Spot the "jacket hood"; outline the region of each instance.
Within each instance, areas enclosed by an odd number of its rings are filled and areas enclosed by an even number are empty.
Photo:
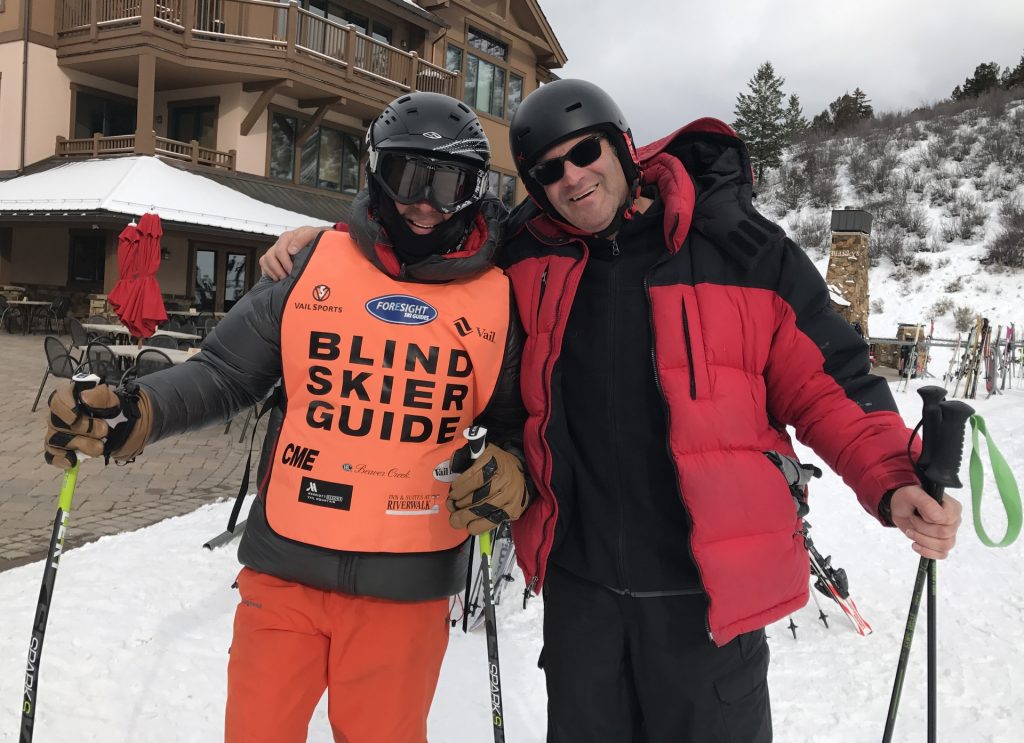
[[[640,148],[638,153],[644,186],[656,185],[666,209],[664,224],[666,244],[672,252],[678,252],[692,227],[712,239],[743,264],[755,263],[771,243],[783,234],[781,229],[757,215],[752,206],[752,169],[747,149],[733,129],[723,122],[713,118],[701,118],[657,141]],[[563,242],[574,236],[588,236],[546,215],[534,201],[528,200],[518,206],[509,219],[507,234],[513,237],[528,224],[534,234],[551,242]],[[757,221],[753,237],[743,225],[751,219],[736,219],[739,214]]]
[[[359,248],[367,258],[385,273],[397,279],[427,282],[438,282],[470,277],[478,274],[494,265],[495,254],[503,233],[506,209],[498,199],[488,196],[483,199],[471,230],[458,250],[440,255],[432,255],[414,264],[402,264],[396,255],[385,229],[371,209],[369,191],[365,189],[354,198],[348,229]]]

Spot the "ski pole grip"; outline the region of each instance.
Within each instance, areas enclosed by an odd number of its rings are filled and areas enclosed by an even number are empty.
[[[941,410],[940,405],[945,398],[947,392],[944,388],[934,385],[919,388],[918,392],[923,401],[922,424],[922,450],[917,464],[919,471],[923,472],[930,467],[935,458],[936,439],[940,436],[941,422]]]
[[[464,437],[468,440],[470,449],[470,456],[472,460],[478,459],[486,447],[486,439],[487,429],[482,426],[473,425],[466,428],[463,432]]]
[[[98,375],[91,373],[78,372],[74,374],[72,378],[73,388],[73,394],[76,404],[81,404],[80,396],[82,392],[97,386],[101,381]]]
[[[941,416],[941,426],[933,444],[933,458],[924,469],[923,475],[929,482],[942,487],[958,488],[963,487],[957,475],[961,466],[966,423],[975,410],[970,405],[958,400],[944,401],[940,404]]]

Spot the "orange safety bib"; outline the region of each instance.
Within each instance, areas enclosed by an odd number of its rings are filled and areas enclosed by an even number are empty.
[[[510,309],[508,279],[494,267],[473,278],[438,284],[402,282],[385,275],[362,254],[347,233],[327,232],[322,236],[288,296],[281,323],[281,350],[287,409],[275,449],[265,496],[268,523],[278,535],[303,543],[336,550],[367,552],[426,552],[450,549],[466,540],[467,532],[450,527],[445,502],[452,477],[448,465],[452,453],[465,443],[461,431],[478,417],[492,397],[504,356]]]

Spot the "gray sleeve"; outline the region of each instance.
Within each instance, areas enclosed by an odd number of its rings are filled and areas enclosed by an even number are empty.
[[[145,391],[152,405],[154,420],[149,442],[184,432],[227,421],[239,411],[257,403],[267,395],[282,376],[280,334],[282,313],[288,296],[311,251],[308,246],[294,258],[293,274],[278,282],[264,278],[238,301],[204,341],[200,352],[187,361],[170,369],[139,378],[136,385]]]

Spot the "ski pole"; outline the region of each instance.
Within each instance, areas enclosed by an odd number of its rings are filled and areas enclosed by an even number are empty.
[[[958,477],[962,456],[965,424],[974,411],[969,405],[960,401],[946,401],[944,388],[929,385],[918,390],[923,400],[922,431],[922,452],[916,465],[924,490],[941,504],[946,487],[957,488],[962,487]],[[923,589],[927,581],[928,587],[928,742],[935,743],[937,726],[937,672],[936,587],[935,560],[922,557],[919,564],[882,741],[886,743],[891,742]]]
[[[44,638],[56,576],[62,551],[80,464],[89,457],[75,452],[75,464],[64,473],[58,501],[58,507],[51,536],[39,595],[35,611],[25,676],[20,735],[20,743],[31,743],[33,738],[40,669]],[[75,404],[80,404],[80,393],[97,385],[101,379],[95,374],[77,373],[73,378]]]
[[[505,743],[504,724],[495,608],[493,603],[490,571],[492,544],[492,532],[488,531],[480,535],[481,570],[483,585],[485,625],[489,672],[489,683],[492,725],[495,743]],[[488,429],[480,426],[471,426],[464,430],[464,435],[469,441],[471,459],[477,459],[484,451],[486,444],[485,437]]]

